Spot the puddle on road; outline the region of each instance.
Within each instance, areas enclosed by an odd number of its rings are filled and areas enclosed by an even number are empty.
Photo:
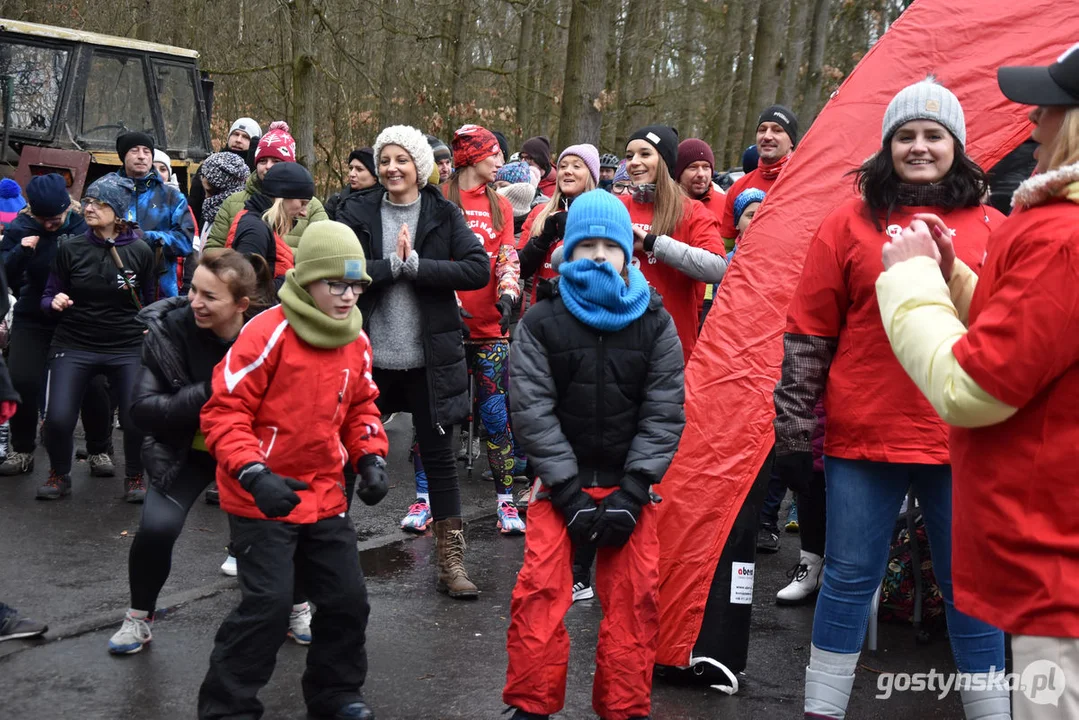
[[[433,529],[422,536],[408,536],[390,544],[360,551],[361,565],[366,578],[389,578],[409,572],[417,568],[429,566],[434,563],[434,536]],[[485,522],[473,522],[466,525],[466,538],[468,543],[493,538],[496,533],[493,523]],[[361,531],[359,541],[369,539],[371,532],[366,538]]]

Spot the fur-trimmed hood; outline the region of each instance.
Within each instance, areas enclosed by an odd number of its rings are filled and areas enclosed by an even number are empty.
[[[1025,181],[1018,187],[1012,198],[1012,207],[1028,209],[1044,204],[1055,198],[1065,198],[1079,204],[1079,162],[1036,175]]]

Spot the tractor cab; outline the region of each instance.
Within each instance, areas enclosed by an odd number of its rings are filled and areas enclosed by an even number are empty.
[[[118,135],[131,131],[148,132],[155,140],[155,146],[169,154],[174,173],[184,192],[200,161],[211,152],[209,125],[212,83],[199,72],[197,51],[165,45],[38,24],[0,19],[0,86],[3,116],[0,176],[12,176],[24,188],[32,176],[56,172],[66,177],[72,195],[79,198],[86,184],[122,166],[114,146]]]

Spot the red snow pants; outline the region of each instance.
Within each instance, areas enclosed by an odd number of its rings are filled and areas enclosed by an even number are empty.
[[[523,565],[513,592],[507,646],[509,661],[503,700],[506,704],[534,714],[553,714],[563,709],[569,654],[569,640],[563,617],[572,604],[572,545],[561,513],[547,498],[530,502]],[[593,709],[603,720],[628,720],[649,715],[653,668],[657,650],[659,622],[658,608],[659,546],[655,506],[643,507],[637,526],[627,544],[621,548],[603,547],[597,553],[595,587],[603,612],[599,633],[593,691]],[[585,488],[585,492],[598,500],[612,493],[616,488]]]

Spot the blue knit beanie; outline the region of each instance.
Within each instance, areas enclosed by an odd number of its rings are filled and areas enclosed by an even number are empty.
[[[573,201],[568,212],[563,242],[564,260],[571,260],[576,244],[586,238],[604,238],[618,243],[625,253],[627,263],[632,256],[634,240],[631,217],[625,206],[618,198],[604,190],[596,189],[582,194]]]
[[[32,214],[40,218],[54,218],[63,213],[72,204],[65,179],[55,172],[40,176],[36,176],[30,180],[27,187],[26,194]]]
[[[496,172],[495,181],[503,181],[511,184],[526,183],[531,183],[531,177],[528,164],[523,162],[518,161],[508,163],[504,165]]]
[[[744,211],[750,204],[763,202],[766,196],[765,191],[755,188],[751,188],[741,192],[736,198],[734,204],[734,224],[738,224]]]
[[[26,202],[22,195],[20,187],[13,179],[5,178],[0,181],[0,222],[9,222],[12,217],[25,207]]]

